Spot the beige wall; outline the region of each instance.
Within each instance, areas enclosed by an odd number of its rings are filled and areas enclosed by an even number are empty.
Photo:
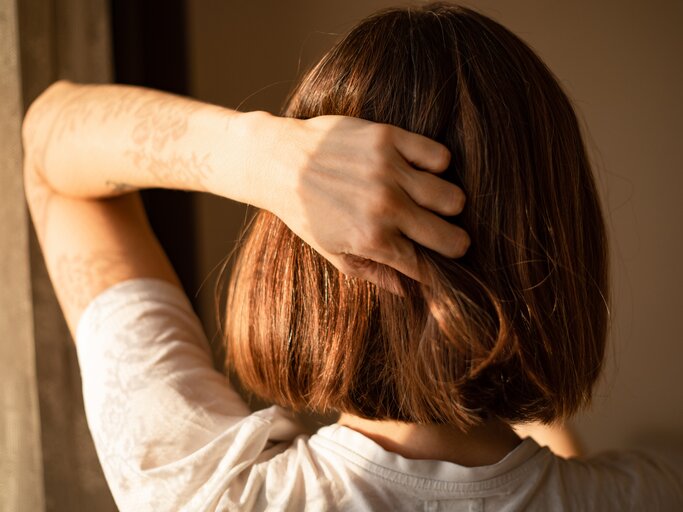
[[[683,258],[683,202],[680,197],[683,186],[683,71],[679,61],[683,46],[683,2],[676,0],[651,2],[619,1],[546,2],[542,0],[482,0],[467,3],[503,23],[531,44],[563,82],[587,128],[587,139],[603,192],[612,237],[614,290],[613,327],[608,369],[593,408],[577,420],[578,428],[590,449],[626,447],[641,437],[679,436],[683,431],[683,388],[680,375],[683,358],[683,339],[679,327],[683,307],[681,262]],[[243,1],[199,0],[188,3],[188,14],[192,92],[196,97],[233,107],[277,111],[295,77],[356,20],[380,7],[402,3],[378,1]],[[230,249],[245,210],[219,198],[201,199],[198,228],[202,242],[199,259],[204,277]],[[211,326],[211,278],[201,294],[203,318]]]
[[[0,373],[0,502],[0,511],[23,510],[41,511],[45,509],[41,432],[38,397],[36,358],[35,354],[31,289],[28,219],[23,197],[23,186],[21,170],[22,156],[20,129],[23,112],[19,49],[18,16],[14,1],[0,0],[0,120],[0,225],[0,246],[3,256],[0,260]]]

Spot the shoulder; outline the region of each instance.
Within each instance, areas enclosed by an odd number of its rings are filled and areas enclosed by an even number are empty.
[[[674,459],[643,451],[613,451],[588,457],[565,459],[556,459],[553,470],[553,477],[558,479],[556,485],[573,490],[570,501],[582,500],[594,510],[641,510],[664,511],[683,510],[683,468],[676,463]]]

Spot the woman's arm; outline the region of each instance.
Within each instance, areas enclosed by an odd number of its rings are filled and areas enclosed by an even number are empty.
[[[179,285],[177,277],[149,226],[136,189],[151,187],[205,191],[268,209],[284,220],[292,230],[345,273],[373,280],[376,265],[354,265],[357,256],[392,266],[411,277],[418,277],[412,240],[454,257],[466,249],[467,239],[461,230],[432,213],[455,214],[462,208],[462,191],[429,172],[416,170],[408,162],[437,173],[448,165],[448,153],[440,144],[397,128],[349,118],[328,116],[305,121],[279,118],[263,113],[241,113],[149,89],[116,85],[79,85],[61,81],[48,88],[30,107],[23,125],[25,187],[27,200],[50,276],[72,334],[86,305],[100,292],[121,281],[138,277],[154,277]]]
[[[61,81],[48,88],[31,106],[25,118],[23,130],[25,151],[39,160],[36,169],[55,192],[66,196],[90,199],[115,196],[138,189],[154,187],[223,193],[222,188],[229,188],[229,197],[242,202],[258,203],[256,180],[258,172],[246,173],[245,151],[244,122],[246,115],[190,99],[146,88],[116,85],[84,85]],[[218,184],[219,169],[222,182]]]
[[[463,254],[469,243],[467,234],[435,214],[454,215],[461,211],[465,199],[460,189],[434,176],[448,166],[449,154],[443,146],[424,137],[393,127],[349,118],[327,116],[306,121],[280,118],[262,112],[241,113],[190,99],[143,88],[117,85],[79,85],[61,81],[50,87],[30,108],[24,123],[24,141],[27,157],[36,163],[31,167],[56,194],[74,198],[105,198],[148,187],[204,191],[267,209],[279,216],[295,232],[346,274],[373,279],[372,267],[354,265],[356,256],[391,266],[414,278],[419,278],[412,240],[453,258]]]

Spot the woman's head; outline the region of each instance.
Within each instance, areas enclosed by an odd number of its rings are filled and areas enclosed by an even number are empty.
[[[337,410],[372,419],[390,419],[420,423],[449,423],[465,428],[493,416],[510,422],[537,420],[546,422],[568,416],[587,403],[602,364],[607,327],[607,243],[596,190],[573,108],[550,71],[524,43],[501,25],[471,10],[443,3],[423,7],[383,11],[364,20],[322,58],[294,90],[284,114],[304,119],[327,114],[347,115],[395,125],[437,140],[451,149],[452,162],[444,177],[464,189],[468,202],[462,215],[452,219],[469,233],[472,243],[466,256],[453,261],[420,247],[416,249],[428,282],[420,283],[401,277],[402,295],[396,295],[367,282],[343,276],[269,212],[259,211],[243,242],[231,280],[227,311],[228,361],[247,388],[270,401],[293,409]]]

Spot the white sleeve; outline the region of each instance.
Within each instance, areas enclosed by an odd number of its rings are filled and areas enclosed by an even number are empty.
[[[213,368],[208,344],[201,325],[186,296],[178,287],[159,279],[139,278],[118,283],[98,295],[86,308],[78,324],[76,336],[86,414],[97,452],[113,496],[121,510],[204,510],[215,504],[225,492],[239,492],[252,465],[283,451],[291,440],[304,431],[290,414],[278,407],[252,413],[224,376]]]

